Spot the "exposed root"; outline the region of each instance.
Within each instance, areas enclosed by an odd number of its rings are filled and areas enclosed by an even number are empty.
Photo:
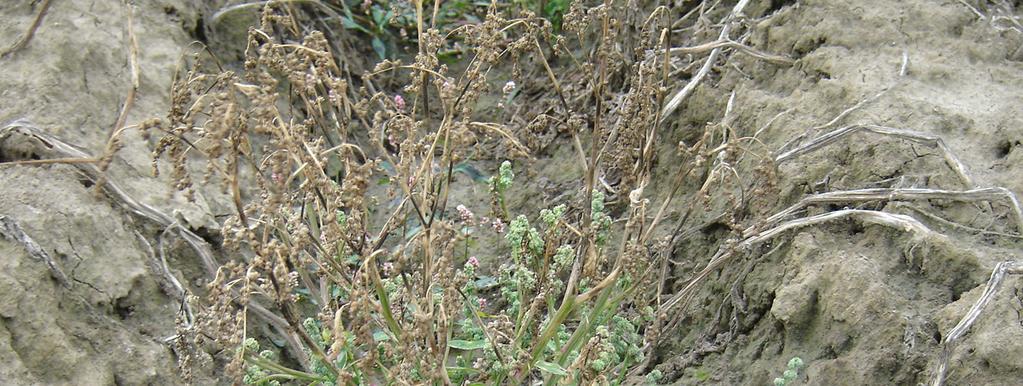
[[[1023,236],[1023,210],[1016,195],[1005,187],[974,188],[965,167],[938,136],[876,125],[851,125],[822,135],[806,144],[784,152],[774,158],[777,165],[819,149],[856,132],[863,131],[904,139],[937,147],[943,153],[945,161],[968,190],[959,191],[924,188],[875,188],[830,192],[812,195],[804,198],[797,203],[747,228],[741,234],[742,240],[726,243],[703,269],[696,274],[679,292],[662,304],[662,313],[678,306],[672,325],[677,322],[703,282],[732,261],[735,256],[750,250],[754,246],[770,240],[787,231],[831,221],[851,218],[862,222],[894,228],[914,235],[914,243],[906,249],[911,253],[918,243],[948,240],[944,234],[933,231],[914,217],[872,210],[846,209],[793,219],[813,205],[877,201],[888,202],[938,199],[961,202],[988,202],[1003,201],[1009,208],[1010,216],[1017,234],[990,232],[969,227],[938,217],[942,223],[966,229],[1016,238]],[[943,385],[948,370],[948,362],[959,340],[976,321],[997,292],[1006,274],[1023,274],[1023,261],[1004,261],[995,267],[981,297],[973,305],[969,311],[942,341],[942,351],[931,384],[937,386]],[[882,92],[845,111],[834,120],[820,127],[827,127],[862,104],[881,96]],[[904,55],[903,67],[907,67],[908,55]],[[920,210],[923,215],[933,218],[937,218]]]
[[[850,125],[822,135],[816,138],[809,143],[778,155],[774,160],[778,165],[826,146],[854,133],[864,131],[899,138],[937,147],[942,152],[946,162],[966,188],[974,188],[973,182],[967,173],[967,169],[951,151],[940,137],[913,131],[875,125]]]
[[[173,288],[173,292],[169,291],[170,288],[164,289],[170,294],[175,296],[180,301],[181,307],[181,311],[184,315],[184,329],[190,329],[195,319],[191,306],[188,301],[188,291],[171,271],[166,258],[162,235],[160,239],[160,251],[159,258],[156,257],[156,253],[150,242],[140,233],[136,231],[136,236],[148,250],[152,266],[156,270],[161,274],[164,280],[164,285]]]
[[[45,146],[65,158],[87,160],[96,159],[79,147],[67,143],[62,140],[43,131],[31,124],[23,121],[16,121],[0,129],[0,139],[16,133],[29,136],[39,141]],[[116,201],[122,204],[125,208],[138,215],[153,221],[165,227],[171,226],[176,223],[172,217],[144,203],[139,202],[129,195],[118,184],[107,180],[103,187]],[[208,244],[199,236],[178,224],[177,229],[182,238],[198,253],[207,271],[212,277],[220,265],[216,261]],[[98,182],[101,178],[102,173],[93,162],[73,162],[72,164],[86,175]]]
[[[932,386],[940,386],[944,384],[948,369],[948,363],[959,340],[976,321],[989,303],[993,299],[1001,285],[1005,274],[1023,274],[1023,262],[1017,261],[1004,261],[995,266],[982,295],[974,304],[958,324],[947,333],[942,341],[942,351],[931,382]]]
[[[9,47],[1,51],[0,52],[0,58],[4,58],[24,48],[33,37],[35,33],[42,21],[51,3],[51,0],[43,0],[37,13],[28,29],[26,30],[18,40]]]
[[[831,120],[823,124],[814,127],[810,130],[822,130],[831,127],[839,122],[853,112],[854,112],[867,104],[878,99],[889,91],[891,88],[886,88],[870,97],[864,99],[852,106],[842,111]],[[904,59],[902,67],[900,70],[900,77],[905,72],[908,65],[908,54]]]
[[[940,199],[965,202],[1005,200],[1010,207],[1017,231],[1023,236],[1023,211],[1015,194],[1003,187],[974,189],[965,191],[955,191],[918,188],[896,189],[882,188],[827,192],[806,197],[796,204],[768,218],[761,223],[744,231],[743,235],[747,237],[763,228],[769,227],[795,214],[812,205],[832,203],[848,203],[868,201],[897,201]]]
[[[681,304],[680,313],[684,311],[687,304],[695,294],[699,287],[710,275],[723,267],[739,252],[749,250],[754,246],[774,238],[787,231],[841,219],[853,218],[866,223],[880,225],[911,233],[921,240],[945,239],[945,236],[935,232],[919,221],[909,216],[869,210],[846,209],[788,221],[762,232],[754,233],[735,245],[724,247],[715,255],[703,270],[687,283],[685,287],[670,299],[664,303],[663,308],[664,312],[668,312],[675,306]]]
[[[673,55],[700,53],[720,48],[732,48],[736,49],[740,52],[747,54],[755,58],[763,60],[773,64],[788,66],[794,65],[795,61],[789,57],[762,52],[740,43],[739,43],[726,38],[692,47],[679,47],[669,49],[669,53]]]
[[[681,89],[672,95],[661,111],[661,123],[667,119],[695,89],[698,84],[705,78],[710,71],[724,47],[718,47],[712,49],[704,64],[696,75]],[[742,0],[737,3],[729,14],[722,22],[723,26],[718,41],[728,40],[733,25],[733,21],[739,17],[749,0]]]
[[[0,214],[0,234],[5,238],[18,243],[24,247],[31,258],[42,261],[46,264],[52,275],[63,287],[68,288],[72,287],[71,283],[66,274],[60,268],[49,254],[28,235],[22,229],[19,224],[12,219]]]

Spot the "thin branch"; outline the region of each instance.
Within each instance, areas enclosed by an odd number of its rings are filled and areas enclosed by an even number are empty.
[[[966,168],[952,152],[940,137],[918,132],[875,125],[850,125],[819,136],[807,144],[779,155],[775,159],[776,164],[780,164],[816,150],[835,142],[844,137],[857,132],[864,131],[908,140],[937,147],[942,152],[947,164],[957,175],[965,187],[972,188],[973,182],[967,173]]]
[[[678,91],[671,97],[662,110],[660,118],[662,122],[668,118],[695,89],[698,84],[707,76],[724,47],[719,47],[713,49],[700,70],[682,89]],[[727,40],[732,28],[732,21],[738,17],[750,0],[741,0],[735,6],[730,13],[723,21],[724,26],[719,36],[719,40]]]
[[[71,288],[71,282],[67,276],[60,268],[49,254],[27,234],[23,231],[19,224],[12,219],[6,216],[0,215],[0,236],[22,245],[31,258],[44,262],[47,266],[52,276],[65,288]]]
[[[40,8],[29,27],[16,42],[9,47],[1,51],[0,52],[0,58],[4,58],[27,46],[29,42],[33,37],[35,33],[42,21],[47,11],[51,4],[51,0],[44,0],[40,7]]]
[[[687,47],[678,47],[669,49],[669,54],[674,55],[701,53],[722,48],[732,48],[756,58],[761,59],[774,64],[789,66],[793,65],[796,61],[788,57],[762,52],[745,45],[729,39],[725,38],[695,46]]]
[[[982,294],[959,323],[946,334],[942,341],[942,351],[930,385],[940,386],[944,384],[948,370],[948,363],[955,348],[958,344],[960,339],[976,321],[987,306],[997,293],[1006,274],[1023,274],[1023,262],[1017,261],[1004,261],[995,266]]]
[[[735,245],[721,249],[712,259],[703,270],[687,283],[685,287],[663,305],[664,312],[668,312],[675,306],[681,304],[683,311],[702,283],[714,272],[720,269],[735,256],[738,252],[748,250],[754,246],[774,238],[787,231],[832,221],[853,218],[866,223],[881,225],[912,233],[922,237],[944,238],[944,236],[932,231],[924,224],[910,216],[869,210],[846,209],[788,221],[763,232],[752,235]]]

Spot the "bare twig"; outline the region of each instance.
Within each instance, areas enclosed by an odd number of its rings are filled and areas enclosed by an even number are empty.
[[[18,243],[22,245],[31,258],[42,261],[46,264],[49,269],[52,276],[65,288],[71,288],[71,283],[69,279],[47,252],[28,235],[22,229],[19,224],[12,219],[6,216],[0,215],[0,234],[5,238]]]
[[[761,229],[772,226],[811,205],[831,203],[845,203],[880,200],[884,201],[941,199],[965,202],[1005,200],[1009,206],[1018,232],[1023,235],[1023,211],[1014,193],[1005,188],[998,187],[956,191],[918,188],[898,189],[879,188],[829,192],[814,195],[804,198],[796,204],[773,215],[756,226]],[[748,237],[757,232],[757,228],[752,227],[743,232],[744,236]]]
[[[661,112],[661,120],[662,122],[668,118],[695,89],[698,84],[707,76],[724,47],[717,47],[712,50],[706,61],[697,74],[680,90],[675,93],[667,102]],[[749,0],[742,0],[737,3],[729,14],[722,22],[724,25],[718,39],[719,41],[728,39],[730,33],[732,28],[732,23],[738,16],[749,2]]]
[[[995,266],[982,294],[959,323],[946,334],[942,341],[942,351],[930,385],[937,386],[943,386],[947,374],[949,360],[959,340],[976,321],[987,306],[997,293],[1006,274],[1023,274],[1023,262],[1017,261],[1004,261]]]
[[[134,106],[140,84],[138,53],[138,44],[134,28],[134,9],[132,4],[126,4],[129,64],[130,63],[131,84],[117,119],[110,132],[98,165],[98,169],[101,173],[95,186],[95,190],[97,194],[101,191],[106,179],[105,173],[112,161],[114,153],[120,148],[121,144],[119,137],[125,128],[126,121],[129,113]]]
[[[967,173],[966,168],[951,151],[941,138],[933,135],[895,128],[873,125],[850,125],[819,136],[807,144],[779,155],[775,158],[775,162],[779,165],[787,161],[816,150],[835,142],[844,137],[857,132],[864,131],[904,139],[937,147],[942,152],[947,164],[956,174],[965,187],[972,188],[973,182]]]
[[[726,38],[711,42],[689,47],[678,47],[669,49],[669,53],[673,55],[700,53],[722,48],[732,48],[756,58],[761,59],[774,64],[790,66],[796,62],[789,57],[762,52],[740,43],[731,40]]]
[[[52,0],[43,0],[37,13],[28,29],[26,30],[18,40],[9,47],[1,51],[0,52],[0,58],[6,57],[25,47],[33,37],[43,19],[45,14],[50,6]]]

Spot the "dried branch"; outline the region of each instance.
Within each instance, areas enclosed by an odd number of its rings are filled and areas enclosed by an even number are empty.
[[[966,168],[952,152],[940,137],[918,132],[882,126],[874,125],[850,125],[822,135],[816,138],[809,143],[776,156],[775,161],[778,165],[821,148],[835,142],[844,137],[857,132],[864,131],[899,138],[937,147],[942,152],[947,164],[956,174],[965,187],[972,188],[973,183],[967,172]]]
[[[25,47],[33,37],[35,33],[42,21],[51,4],[51,0],[43,0],[40,8],[29,27],[16,42],[9,47],[1,51],[0,52],[0,58],[4,58]]]
[[[63,287],[68,288],[72,287],[70,280],[47,252],[28,235],[23,231],[19,224],[12,219],[6,216],[0,215],[0,234],[5,238],[18,243],[22,245],[31,258],[42,261],[46,264],[49,269],[51,274]]]
[[[739,252],[749,250],[754,246],[774,238],[787,231],[832,221],[853,218],[866,223],[881,225],[912,233],[922,238],[944,238],[944,236],[934,232],[921,222],[910,216],[869,210],[849,209],[836,211],[789,221],[767,230],[747,237],[736,245],[723,248],[715,255],[703,270],[687,283],[685,287],[669,300],[664,303],[663,310],[668,313],[675,305],[682,304],[680,312],[684,312],[685,307],[694,295],[702,282],[714,272],[721,268]]]
[[[760,228],[769,227],[801,211],[805,208],[812,205],[831,203],[847,203],[867,201],[894,201],[940,199],[965,202],[1005,200],[1010,206],[1018,232],[1023,235],[1023,211],[1015,194],[1005,188],[998,187],[976,189],[965,191],[954,191],[934,189],[915,188],[901,189],[879,188],[828,192],[805,197],[797,203],[773,215],[756,226]],[[758,231],[753,226],[742,233],[747,237]]]
[[[940,386],[944,384],[948,369],[948,363],[959,340],[976,321],[987,306],[997,293],[1006,274],[1023,274],[1023,262],[1017,261],[1004,261],[995,266],[982,294],[956,326],[947,333],[942,341],[942,351],[930,385]]]
[[[724,47],[717,47],[712,50],[706,61],[699,71],[682,89],[678,91],[671,97],[662,110],[660,118],[662,122],[668,118],[695,89],[698,84],[707,76]],[[742,0],[737,3],[729,14],[722,21],[723,26],[718,41],[727,40],[732,29],[732,23],[739,15],[749,2],[749,0]]]

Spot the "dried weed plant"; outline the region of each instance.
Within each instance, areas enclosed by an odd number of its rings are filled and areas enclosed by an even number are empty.
[[[848,218],[913,233],[907,256],[936,247],[953,249],[946,236],[912,216],[867,209],[821,210],[822,204],[941,200],[985,204],[991,216],[1014,219],[1013,229],[978,229],[911,207],[926,217],[959,230],[1018,239],[1023,219],[1017,197],[1004,188],[974,188],[965,168],[940,138],[906,130],[865,124],[845,126],[774,156],[758,138],[784,111],[755,131],[735,122],[733,92],[720,119],[678,143],[656,206],[648,198],[668,119],[732,52],[776,65],[790,65],[793,60],[747,47],[746,0],[724,10],[719,2],[700,2],[685,11],[659,7],[646,14],[633,2],[572,2],[562,20],[564,35],[555,35],[551,22],[524,9],[491,5],[481,22],[447,29],[436,25],[438,2],[431,11],[414,0],[416,55],[409,61],[386,60],[357,75],[349,43],[309,28],[296,1],[266,1],[259,27],[251,28],[243,67],[233,72],[202,53],[175,79],[169,116],[127,126],[124,119],[138,88],[135,39],[129,27],[134,82],[102,156],[96,158],[18,121],[0,130],[0,141],[17,133],[33,136],[68,158],[9,162],[20,165],[62,162],[76,165],[130,210],[167,228],[150,256],[183,301],[178,335],[170,338],[185,373],[214,357],[226,361],[229,374],[246,383],[397,384],[611,384],[648,371],[667,331],[674,330],[707,277],[790,230]],[[965,190],[894,186],[818,193],[785,208],[777,196],[778,166],[859,132],[934,145]],[[130,198],[104,174],[129,127],[155,137],[154,172],[167,158],[175,188],[191,199],[198,185],[216,184],[232,198],[235,211],[222,226],[224,264],[218,262],[207,244],[178,221]],[[516,169],[558,139],[571,144],[583,173],[559,206],[515,216]],[[201,297],[191,296],[167,267],[164,239],[173,229],[198,252],[211,278]],[[489,214],[480,216],[451,200],[457,172],[475,173],[467,161],[509,158],[487,182],[489,197],[459,198],[491,203]],[[1019,262],[1003,262],[994,269],[984,295],[945,339],[932,384],[943,384],[952,350],[997,291],[1005,274],[1020,274]],[[683,240],[716,224],[725,230],[707,264],[681,281],[674,267],[693,263],[673,259]],[[748,262],[724,298],[711,326],[730,325],[717,345],[727,344],[736,326],[720,319],[746,311],[739,287],[755,261]],[[438,57],[454,41],[466,48],[467,62],[452,70]],[[673,49],[669,40],[681,33],[703,42]],[[881,92],[810,131],[829,128]],[[4,233],[31,248],[14,223]],[[495,271],[481,269],[481,260],[503,262]],[[670,82],[681,73],[691,77],[681,88]],[[258,334],[260,322],[272,326],[276,335]],[[1004,202],[1008,215],[995,214],[997,201]],[[194,158],[205,160],[205,171],[193,169]],[[660,226],[676,208],[673,226]],[[333,2],[310,1],[328,11]]]
[[[447,29],[436,26],[437,2],[432,12],[414,0],[416,55],[407,61],[384,60],[362,74],[352,73],[354,52],[337,49],[347,44],[304,26],[296,2],[266,2],[260,25],[250,30],[244,65],[238,72],[226,70],[200,54],[174,84],[169,118],[140,125],[145,133],[159,133],[153,159],[168,158],[175,187],[190,198],[197,188],[188,161],[196,157],[207,160],[201,184],[216,182],[233,198],[235,213],[223,223],[224,248],[231,260],[218,268],[202,299],[192,298],[195,322],[184,323],[175,342],[185,369],[204,357],[201,352],[222,349],[232,375],[252,385],[292,380],[330,384],[525,384],[621,384],[629,374],[646,374],[665,336],[683,319],[686,307],[708,276],[789,230],[846,218],[912,232],[915,242],[946,245],[945,237],[911,216],[858,208],[798,216],[806,207],[825,202],[933,199],[984,201],[1007,197],[1019,219],[1018,202],[1003,190],[886,189],[846,191],[810,197],[772,217],[766,212],[778,206],[778,165],[860,131],[933,144],[942,150],[950,167],[972,189],[964,168],[938,137],[884,127],[855,124],[818,137],[809,144],[776,156],[757,138],[775,119],[757,130],[735,123],[733,92],[720,119],[680,141],[659,191],[660,204],[651,204],[649,192],[669,118],[733,52],[773,65],[792,65],[793,60],[746,46],[752,21],[743,16],[746,0],[728,9],[703,1],[683,12],[660,6],[645,14],[635,2],[572,2],[563,18],[563,35],[553,34],[552,23],[527,9],[491,4],[481,22]],[[515,169],[559,139],[571,144],[582,175],[557,205],[534,214],[515,214]],[[451,200],[457,173],[470,161],[509,158],[487,182],[490,196],[467,199],[492,203],[483,217]],[[691,264],[673,259],[683,240],[715,224],[726,229],[715,254],[683,281],[673,267]],[[740,274],[716,317],[744,312]],[[254,340],[251,314],[274,327],[285,343]],[[453,70],[439,57],[456,39],[468,58]],[[672,37],[683,34],[699,44],[671,48]],[[496,270],[483,271],[480,260],[500,262]],[[672,82],[680,73],[691,77],[681,88]],[[859,104],[816,130],[833,126]],[[660,226],[674,207],[674,226]]]
[[[234,259],[218,268],[203,299],[192,299],[199,311],[194,324],[183,325],[177,341],[184,367],[194,365],[204,347],[228,348],[230,373],[250,383],[296,380],[338,384],[384,382],[404,384],[481,382],[518,384],[543,377],[552,382],[603,382],[642,361],[640,323],[652,317],[649,273],[653,268],[643,241],[647,225],[642,188],[649,181],[659,102],[663,99],[667,55],[660,55],[625,66],[615,35],[630,28],[614,16],[628,6],[609,2],[564,21],[582,39],[597,39],[587,61],[595,76],[580,80],[581,107],[573,107],[558,88],[560,105],[549,107],[550,125],[559,125],[572,134],[586,172],[578,201],[542,211],[535,227],[525,215],[511,216],[505,194],[515,182],[510,161],[489,182],[494,208],[490,216],[477,216],[462,205],[452,211],[449,197],[457,164],[480,157],[473,149],[489,148],[513,158],[528,160],[531,149],[519,142],[523,126],[477,121],[493,114],[478,111],[482,98],[491,93],[492,69],[511,64],[515,78],[521,61],[533,54],[543,62],[547,79],[558,84],[542,45],[568,52],[548,21],[525,10],[512,19],[493,3],[482,23],[462,26],[445,36],[426,23],[422,2],[416,1],[418,52],[411,63],[385,59],[355,81],[324,34],[302,29],[290,4],[267,2],[260,25],[250,31],[244,66],[239,72],[224,70],[203,55],[195,55],[172,89],[172,108],[166,120],[147,122],[142,131],[159,134],[153,154],[155,172],[160,158],[169,159],[175,187],[191,199],[198,185],[217,182],[234,200],[235,212],[223,225],[224,248]],[[615,186],[630,193],[617,248],[609,248],[612,221],[597,183],[604,166],[620,177]],[[271,313],[257,313],[288,339],[288,353],[283,357],[250,337],[250,312],[259,301],[272,304]],[[656,18],[640,21],[642,44],[634,52],[667,52],[664,7]],[[471,59],[457,75],[438,59],[438,51],[456,37],[471,49]],[[507,261],[494,276],[476,272],[480,262],[470,249]],[[195,181],[188,160],[198,157],[207,160],[202,182]],[[470,248],[483,231],[507,244]],[[626,77],[617,94],[609,90],[612,74]],[[376,83],[406,82],[400,90],[379,91]],[[499,91],[506,96],[515,90],[514,80]],[[494,288],[501,296],[495,301],[487,302]],[[582,149],[583,138],[589,139],[589,153]]]

